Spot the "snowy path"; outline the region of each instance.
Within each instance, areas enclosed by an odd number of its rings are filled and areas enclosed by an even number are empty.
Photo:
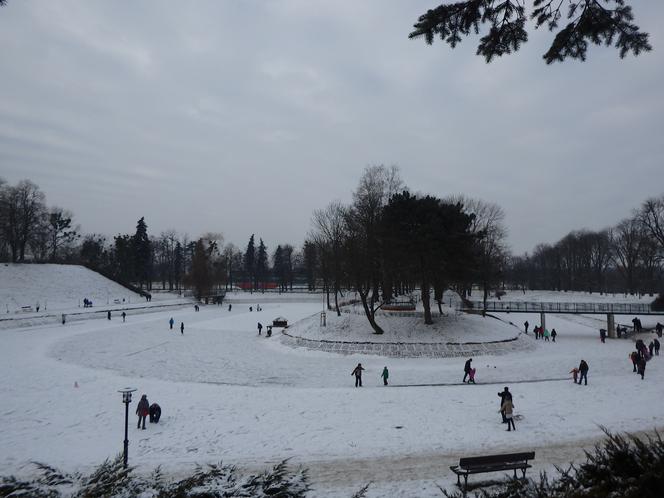
[[[560,332],[558,343],[534,342],[533,352],[476,358],[478,385],[461,385],[463,358],[398,359],[369,356],[344,356],[289,348],[273,338],[257,337],[256,324],[282,314],[292,321],[316,312],[317,303],[267,303],[260,315],[235,305],[232,313],[217,307],[204,307],[199,314],[189,310],[172,311],[175,322],[185,321],[185,334],[167,328],[171,311],[128,317],[128,322],[93,320],[72,324],[0,331],[3,346],[0,352],[0,425],[0,467],[7,472],[29,472],[29,460],[38,460],[70,470],[83,470],[122,450],[123,407],[117,389],[132,384],[163,407],[162,422],[143,431],[130,427],[130,462],[146,472],[161,463],[168,472],[181,472],[196,464],[221,460],[254,470],[284,458],[310,467],[319,491],[314,496],[347,496],[369,480],[377,482],[370,496],[440,496],[435,483],[450,484],[456,480],[447,468],[461,455],[536,448],[538,465],[554,464],[558,445],[561,464],[578,454],[576,448],[602,435],[599,424],[618,431],[639,431],[664,426],[664,403],[660,395],[664,358],[654,358],[648,365],[645,381],[632,374],[627,355],[634,343],[623,339],[600,344],[594,329],[553,316],[547,319]],[[518,415],[517,432],[507,433],[500,422],[497,392],[508,378]],[[560,381],[583,355],[590,365],[589,387]],[[383,388],[379,376],[384,364],[390,368],[392,384],[446,384],[442,386]],[[351,369],[360,360],[367,369],[362,390],[352,388]]]

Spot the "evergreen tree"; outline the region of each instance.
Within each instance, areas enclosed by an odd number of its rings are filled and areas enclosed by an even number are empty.
[[[135,273],[134,266],[134,256],[133,249],[132,238],[129,234],[122,235],[118,234],[114,239],[114,244],[111,261],[112,271],[115,277],[126,282],[131,282],[134,278]]]
[[[585,60],[588,44],[613,46],[619,49],[621,59],[629,52],[638,55],[643,51],[651,51],[647,33],[641,32],[633,22],[632,8],[623,0],[569,0],[569,6],[566,2],[549,0],[532,0],[533,9],[529,16],[534,20],[535,28],[545,27],[557,33],[550,48],[543,56],[547,64],[569,58]],[[420,16],[408,38],[424,38],[429,45],[438,36],[453,48],[461,41],[461,37],[480,33],[480,26],[488,25],[488,33],[481,37],[477,51],[488,63],[494,58],[519,50],[520,46],[528,40],[526,2],[519,0],[466,0],[441,5]],[[558,28],[563,16],[568,19],[565,28]]]
[[[284,258],[284,254],[281,245],[278,245],[273,255],[273,274],[277,280],[279,287],[280,291],[286,291],[286,274]]]
[[[269,274],[267,249],[262,239],[260,239],[256,260],[256,266],[255,270],[256,278],[256,283],[261,282],[263,290],[265,287],[265,283]]]
[[[150,290],[152,286],[152,245],[147,232],[147,226],[143,216],[137,221],[136,232],[132,239],[134,265],[135,273],[135,277],[141,289],[145,283],[146,289]]]
[[[210,292],[212,285],[212,277],[210,269],[210,252],[204,243],[203,239],[199,239],[194,245],[194,251],[192,259],[192,265],[191,280],[196,294],[196,298],[199,299],[206,295]]]
[[[257,288],[256,273],[256,255],[254,237],[253,233],[250,238],[245,252],[244,259],[244,267],[250,283],[252,289]]]

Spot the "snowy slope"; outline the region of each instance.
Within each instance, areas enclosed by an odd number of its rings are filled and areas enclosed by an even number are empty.
[[[81,306],[84,298],[92,300],[94,305],[111,304],[117,299],[129,303],[144,300],[141,296],[93,271],[77,265],[41,264],[7,264],[0,264],[0,311],[4,313],[21,312],[21,307],[30,306],[35,310],[37,303],[43,311],[45,307],[50,311],[70,309]]]
[[[310,496],[347,497],[368,481],[374,481],[369,496],[440,497],[437,483],[450,490],[456,478],[446,469],[462,456],[513,451],[536,450],[535,472],[579,456],[579,448],[592,446],[593,439],[602,436],[600,424],[618,432],[648,430],[664,427],[664,402],[661,395],[664,356],[649,361],[644,381],[634,373],[626,355],[635,347],[631,339],[599,341],[595,327],[578,322],[575,317],[550,315],[546,321],[560,332],[556,343],[536,341],[533,351],[474,359],[478,385],[461,384],[464,358],[390,358],[340,355],[288,348],[275,339],[257,335],[256,326],[282,314],[294,323],[319,311],[318,303],[265,303],[259,313],[242,306],[204,306],[198,313],[189,308],[128,317],[126,321],[89,320],[72,324],[3,331],[0,358],[0,426],[0,466],[6,473],[29,474],[31,460],[43,461],[69,471],[86,470],[122,449],[124,413],[118,388],[133,386],[163,407],[163,420],[144,431],[136,430],[134,413],[136,400],[131,404],[130,463],[145,473],[162,463],[166,472],[180,475],[196,463],[225,461],[255,470],[286,457],[310,467],[316,489]],[[518,431],[508,433],[500,422],[497,392],[507,385],[514,394]],[[583,358],[590,364],[589,386],[572,385],[568,372]],[[363,389],[354,389],[350,372],[360,360],[366,369]],[[379,375],[385,365],[390,369],[390,387],[383,387]],[[185,324],[185,333],[167,327],[170,317]]]

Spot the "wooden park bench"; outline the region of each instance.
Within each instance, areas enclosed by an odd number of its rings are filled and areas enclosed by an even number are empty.
[[[507,470],[514,470],[514,478],[517,478],[517,470],[521,470],[525,479],[526,469],[532,467],[527,461],[533,460],[535,456],[535,452],[523,452],[521,453],[501,454],[475,457],[461,458],[458,465],[449,467],[457,476],[457,485],[461,488],[460,476],[464,476],[464,484],[463,491],[465,496],[468,483],[468,475],[473,474],[495,472]]]

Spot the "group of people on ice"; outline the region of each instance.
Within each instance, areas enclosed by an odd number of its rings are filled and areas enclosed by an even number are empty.
[[[646,364],[653,356],[659,356],[660,342],[656,337],[647,347],[642,339],[638,339],[636,342],[636,350],[630,353],[629,357],[633,366],[633,372],[641,376],[642,381],[644,379]]]
[[[554,342],[556,342],[557,333],[554,327],[550,332],[547,328],[537,325],[533,328],[533,332],[535,336],[535,339],[542,339],[545,341],[549,342],[550,338]],[[529,322],[525,320],[524,325],[524,330],[526,334],[528,334]]]

